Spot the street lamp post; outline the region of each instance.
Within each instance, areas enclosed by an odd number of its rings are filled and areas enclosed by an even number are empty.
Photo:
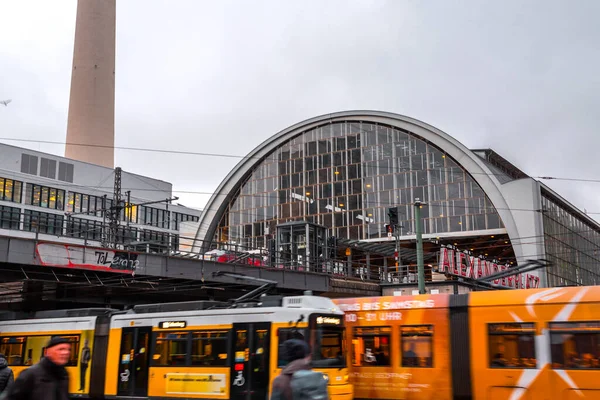
[[[414,203],[415,209],[415,223],[416,229],[417,251],[418,284],[419,294],[426,294],[425,285],[424,261],[423,248],[422,229],[421,212],[421,207],[427,203],[421,202],[419,198],[416,198]]]

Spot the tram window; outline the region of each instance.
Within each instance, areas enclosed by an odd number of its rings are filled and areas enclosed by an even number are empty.
[[[154,342],[154,348],[152,360],[152,365],[171,366],[181,366],[187,364],[187,358],[188,332],[161,332],[156,334],[156,338]]]
[[[192,340],[191,361],[192,365],[201,366],[228,366],[228,331],[202,331],[192,333]]]
[[[282,348],[283,343],[287,340],[292,339],[298,339],[306,341],[307,336],[306,329],[283,328],[279,328],[277,333],[278,339],[278,364],[277,364],[279,368],[284,367],[288,362]]]
[[[352,364],[355,366],[390,366],[390,353],[391,327],[362,327],[360,328],[354,328],[352,343]]]
[[[0,340],[0,353],[3,354],[8,362],[8,365],[23,365],[23,355],[24,351],[25,337],[2,337]]]
[[[589,322],[570,322],[550,323],[552,366],[555,369],[600,369],[600,321],[591,321]]]
[[[535,325],[532,323],[507,323],[503,324],[488,324],[489,346],[489,364],[491,368],[517,368],[521,369],[532,368],[536,368],[535,341]]]
[[[401,326],[400,329],[402,356],[401,354],[401,364],[403,367],[422,368],[433,368],[433,325],[420,325],[418,326]]]
[[[335,326],[319,326],[314,329],[314,343],[312,351],[312,366],[316,368],[323,367],[337,367],[341,368],[346,366],[346,362],[345,353],[346,349],[344,335],[345,335],[343,327]]]
[[[71,336],[69,335],[65,336],[61,335],[62,338],[68,340],[71,347],[70,359],[66,366],[78,366],[79,344],[80,346],[79,339],[79,335],[75,335]],[[33,337],[28,337],[27,342],[29,348],[29,343]],[[47,338],[46,341],[50,339],[51,338]]]

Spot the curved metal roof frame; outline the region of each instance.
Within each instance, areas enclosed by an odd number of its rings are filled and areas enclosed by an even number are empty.
[[[200,243],[204,240],[211,240],[227,205],[239,190],[242,184],[252,172],[254,167],[258,165],[264,158],[291,139],[307,131],[325,124],[348,121],[377,123],[399,128],[407,131],[431,143],[441,149],[469,173],[484,191],[496,209],[510,237],[518,237],[517,225],[500,188],[501,184],[483,160],[457,140],[444,132],[428,124],[413,118],[393,113],[377,111],[345,111],[318,116],[293,125],[283,130],[261,143],[234,167],[220,184],[209,200],[199,220],[199,228],[196,234],[196,243]],[[518,245],[514,245],[515,253],[521,253]],[[195,246],[195,251],[201,251]]]

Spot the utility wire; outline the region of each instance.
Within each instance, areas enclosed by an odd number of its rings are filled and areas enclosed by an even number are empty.
[[[54,141],[27,139],[4,137],[0,137],[1,140],[47,144],[64,145],[88,147],[104,148],[134,151],[139,151],[170,154],[189,155],[227,158],[246,159],[263,159],[264,156],[259,157],[255,156],[244,156],[221,153],[193,152],[194,151],[171,150],[135,147],[115,146],[77,143]],[[545,180],[556,180],[593,183],[600,183],[600,179],[573,178],[569,177],[537,176],[531,176],[531,178]],[[471,175],[506,176],[504,173],[500,173],[468,172],[457,163],[456,166],[441,168],[431,168],[431,170],[450,170],[459,169]],[[386,169],[396,172],[402,172],[406,168],[400,168],[388,167],[377,167]],[[404,172],[415,172],[409,169]],[[290,160],[277,160],[281,162]],[[409,157],[413,154],[402,157]],[[382,160],[372,160],[375,161],[384,161]],[[350,149],[346,149],[342,151],[347,151]],[[335,166],[330,167],[335,169]],[[344,167],[342,164],[340,168]],[[391,156],[389,159],[393,159]]]

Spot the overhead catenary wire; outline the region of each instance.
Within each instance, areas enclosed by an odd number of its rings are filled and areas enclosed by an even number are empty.
[[[218,153],[198,152],[182,150],[174,150],[147,148],[124,146],[113,146],[93,144],[75,143],[67,142],[32,139],[15,138],[7,137],[0,137],[0,140],[46,144],[64,145],[88,147],[107,148],[118,150],[149,152],[171,154],[214,157],[244,159],[261,159],[265,156],[246,156],[222,153]],[[600,179],[577,178],[569,177],[539,176],[531,176],[535,179],[548,180],[557,180],[579,182],[600,183]],[[506,175],[503,173],[467,172],[468,174],[473,175],[504,176]],[[458,165],[455,167],[440,168],[442,169],[463,168]],[[401,172],[402,168],[399,168],[397,172]],[[393,169],[388,167],[388,170]]]

